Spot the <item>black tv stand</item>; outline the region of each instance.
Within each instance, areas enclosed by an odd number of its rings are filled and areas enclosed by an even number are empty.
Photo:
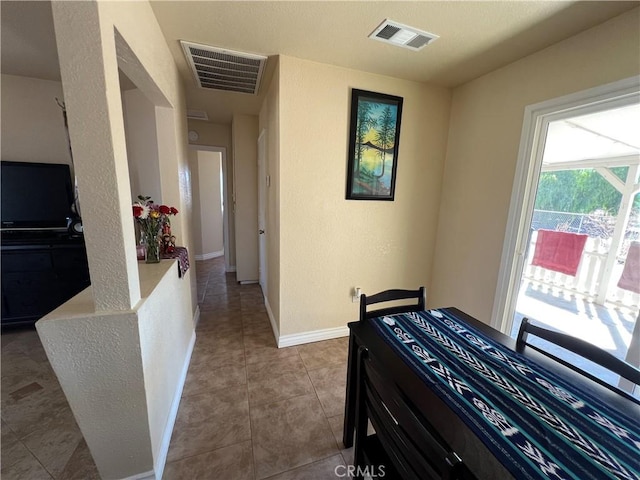
[[[1,260],[1,278],[2,286],[1,319],[2,329],[12,326],[32,325],[40,318],[56,308],[90,285],[89,271],[84,240],[81,236],[75,237],[70,235],[65,231],[37,230],[28,230],[2,231]]]

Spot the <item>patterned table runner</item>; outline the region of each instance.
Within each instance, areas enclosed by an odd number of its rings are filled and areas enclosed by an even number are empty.
[[[184,247],[175,247],[175,250],[171,253],[163,252],[161,256],[162,259],[171,259],[178,258],[178,271],[179,277],[183,277],[186,272],[190,267],[188,253],[187,249]]]
[[[517,479],[553,479],[600,480],[605,478],[640,479],[640,420],[612,408],[588,392],[579,388],[531,360],[491,339],[446,310],[432,310],[427,312],[414,312],[371,319],[372,325],[391,347],[437,395],[453,409],[512,474]]]

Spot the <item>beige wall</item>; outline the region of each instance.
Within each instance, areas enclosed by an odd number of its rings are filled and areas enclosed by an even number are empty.
[[[63,112],[56,102],[56,98],[64,102],[62,84],[58,82],[3,74],[0,81],[1,99],[1,122],[2,126],[1,153],[1,160],[52,163],[71,163],[66,131],[64,127]]]
[[[431,273],[450,108],[450,94],[447,89],[281,56],[280,61],[280,153],[279,157],[280,213],[280,334],[284,335],[343,326],[357,318],[357,305],[351,301],[352,289],[358,285],[367,294],[390,288],[428,286]],[[398,162],[395,201],[345,201],[349,112],[351,87],[404,97],[404,103]]]
[[[234,185],[234,194],[236,265],[236,277],[238,282],[252,282],[258,280],[258,239],[257,216],[258,212],[257,195],[257,157],[258,117],[253,115],[234,115],[232,125]]]
[[[198,150],[192,149],[188,149],[188,155],[191,175],[192,185],[193,207],[192,211],[193,215],[193,241],[194,255],[199,254],[195,252],[202,252],[202,239],[200,223],[200,214],[201,216],[199,197],[200,194],[199,189],[198,155]]]
[[[456,306],[488,323],[491,315],[520,140],[524,109],[528,105],[635,75],[640,72],[639,8],[630,12],[454,89],[445,173],[443,184],[430,302],[434,306]]]
[[[190,141],[190,144],[195,145],[199,145],[223,147],[227,148],[229,154],[231,151],[231,129],[230,125],[221,124],[192,120],[188,120],[188,127],[189,131],[197,131],[199,138],[195,141]]]
[[[155,107],[144,95],[139,89],[132,89],[122,92],[123,108],[130,189],[132,199],[136,200],[139,195],[150,196],[155,202],[162,203],[161,189],[160,170],[158,159],[158,141],[156,129]]]

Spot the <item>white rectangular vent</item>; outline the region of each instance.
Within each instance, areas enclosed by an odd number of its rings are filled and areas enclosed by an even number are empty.
[[[187,119],[208,121],[208,115],[206,111],[188,109],[187,112]]]
[[[408,26],[386,19],[368,36],[370,38],[397,46],[410,49],[416,51],[421,49],[439,37],[437,35]]]
[[[229,50],[184,41],[180,41],[189,64],[194,74],[197,83],[200,88],[212,89],[244,93],[257,94],[259,89],[261,77],[268,57]]]

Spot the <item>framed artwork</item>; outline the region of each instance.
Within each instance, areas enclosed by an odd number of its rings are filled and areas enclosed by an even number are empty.
[[[352,89],[350,124],[346,199],[359,200],[394,200],[397,163],[403,98],[395,96],[361,90]]]

